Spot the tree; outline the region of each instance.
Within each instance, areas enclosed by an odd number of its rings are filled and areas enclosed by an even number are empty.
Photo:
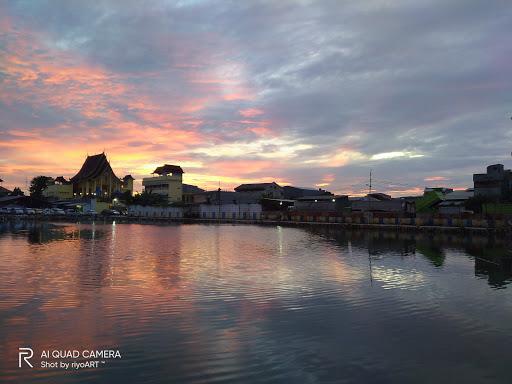
[[[481,195],[475,195],[475,196],[468,199],[465,203],[465,208],[479,214],[483,212],[483,205],[490,203],[496,203],[498,199],[490,197]]]
[[[29,190],[32,197],[41,198],[42,196],[42,191],[49,185],[53,182],[53,178],[46,176],[37,176],[32,179]]]
[[[10,195],[13,196],[24,196],[24,192],[18,187],[15,187],[11,193]]]
[[[126,192],[120,193],[118,197],[120,201],[127,205],[129,205],[133,204],[133,197],[131,191],[127,190]]]
[[[138,205],[147,206],[145,205],[154,206],[164,206],[168,205],[168,201],[167,197],[159,194],[155,194],[144,191],[142,194],[137,194],[133,196],[132,201],[132,205]]]

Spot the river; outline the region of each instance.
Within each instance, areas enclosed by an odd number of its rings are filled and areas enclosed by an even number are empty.
[[[48,223],[16,222],[0,223],[0,381],[12,383],[323,383],[510,383],[509,351],[512,344],[512,249],[508,241],[480,235],[428,234],[271,226],[183,224],[172,225]],[[53,367],[50,363],[99,361],[98,367]],[[120,357],[91,358],[83,352],[118,350]],[[19,347],[32,349],[31,368],[19,355]],[[80,357],[53,357],[54,352],[77,351]]]

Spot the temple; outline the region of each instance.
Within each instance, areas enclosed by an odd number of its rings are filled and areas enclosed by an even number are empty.
[[[76,196],[96,196],[106,198],[111,198],[113,194],[122,190],[123,181],[118,178],[113,171],[104,152],[96,155],[88,156],[87,157],[79,172],[69,180],[73,185],[73,194]]]

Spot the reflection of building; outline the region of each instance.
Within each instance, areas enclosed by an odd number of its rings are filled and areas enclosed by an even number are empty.
[[[151,173],[159,175],[153,177],[143,178],[142,184],[145,188],[145,192],[157,194],[167,197],[169,202],[182,202],[182,176],[184,172],[180,166],[166,164],[157,168]]]
[[[122,178],[121,192],[125,193],[123,192],[129,191],[132,196],[133,192],[133,186],[134,178],[130,175],[127,175]]]
[[[483,174],[473,174],[474,188],[474,192],[475,196],[478,195],[497,198],[504,198],[510,196],[512,192],[512,170],[505,170],[503,164],[495,164],[487,167],[487,173]]]
[[[53,184],[48,185],[42,192],[43,196],[48,199],[59,200],[67,200],[73,198],[73,185],[62,176],[60,176],[55,179]]]
[[[274,198],[279,199],[283,198],[283,188],[273,181],[272,183],[261,183],[243,184],[233,189],[237,192],[243,193],[251,196],[256,199],[267,198]]]
[[[114,192],[120,192],[121,190],[122,181],[115,175],[104,153],[99,154],[87,157],[79,172],[74,176],[70,180],[73,186],[73,192],[78,196],[86,196],[90,195],[110,198]]]

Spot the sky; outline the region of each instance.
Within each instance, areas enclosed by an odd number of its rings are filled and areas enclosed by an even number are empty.
[[[0,1],[0,177],[5,188],[26,187],[26,181],[37,175],[70,177],[77,173],[86,156],[105,151],[117,176],[134,175],[138,191],[142,179],[163,163],[182,165],[185,183],[207,188],[231,189],[241,183],[275,181],[283,185],[322,188],[341,194],[360,194],[366,192],[370,169],[373,176],[373,189],[397,196],[420,193],[425,186],[472,187],[472,173],[483,172],[487,164],[502,163],[511,168],[512,134],[512,43],[512,8],[507,1],[440,0],[332,1],[222,1],[194,0],[172,1]]]

